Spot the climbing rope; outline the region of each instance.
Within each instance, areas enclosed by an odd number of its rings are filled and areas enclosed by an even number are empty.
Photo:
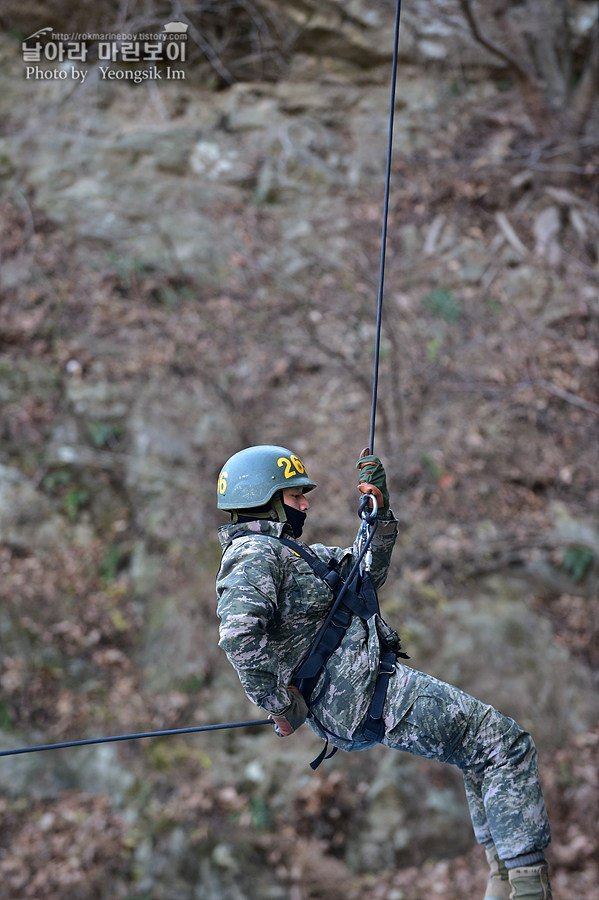
[[[394,115],[397,74],[401,9],[401,0],[397,0],[395,20],[393,57],[391,85],[386,167],[384,195],[382,230],[377,309],[376,333],[374,359],[374,369],[371,414],[369,448],[370,454],[374,453],[374,446],[380,352],[382,317],[383,294],[386,256],[387,231],[393,137]]]
[[[90,745],[158,737],[188,734],[209,731],[255,726],[274,725],[271,718],[265,719],[199,726],[193,726],[184,728],[138,733],[69,741],[65,742],[33,746],[0,751],[0,757],[84,746]]]

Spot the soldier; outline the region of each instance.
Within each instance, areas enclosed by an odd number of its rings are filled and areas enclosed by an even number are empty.
[[[316,567],[347,577],[359,551],[359,541],[347,550],[299,541],[309,504],[306,494],[315,487],[300,458],[283,447],[267,445],[247,448],[231,457],[221,471],[218,483],[218,507],[231,513],[231,523],[218,529],[224,555],[217,579],[220,645],[235,668],[248,698],[272,717],[278,735],[289,736],[305,722],[336,749],[364,750],[378,741],[391,748],[457,765],[461,769],[476,840],[485,848],[490,872],[484,900],[552,900],[544,851],[551,838],[539,780],[534,740],[514,720],[458,689],[401,662],[399,639],[376,611],[348,615],[340,636],[305,699],[298,689],[298,670],[313,653],[311,648],[333,602],[332,580]],[[376,530],[372,539],[369,576],[376,589],[385,582],[398,527],[390,507],[384,467],[376,456],[363,454],[358,461],[360,492],[376,497]],[[372,728],[374,704],[380,706],[380,729]],[[394,665],[385,668],[382,662],[391,653]]]

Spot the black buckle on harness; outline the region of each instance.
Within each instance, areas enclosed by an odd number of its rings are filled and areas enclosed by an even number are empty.
[[[325,582],[333,592],[335,594],[339,592],[343,584],[343,580],[340,575],[335,569],[331,569],[323,579]]]
[[[331,623],[336,626],[345,629],[347,628],[351,620],[351,612],[343,607],[339,607],[335,612],[331,620]]]
[[[379,742],[383,739],[385,732],[385,724],[383,718],[383,712],[390,678],[396,671],[396,655],[391,651],[384,651],[380,659],[378,673],[368,715],[364,723],[362,734],[366,739]]]
[[[369,716],[366,721],[362,730],[362,735],[366,740],[379,743],[381,742],[385,735],[385,724],[383,718],[375,719]]]
[[[393,675],[396,671],[396,662],[391,663],[389,660],[382,658],[380,662],[379,671],[378,675],[385,675],[389,676]]]

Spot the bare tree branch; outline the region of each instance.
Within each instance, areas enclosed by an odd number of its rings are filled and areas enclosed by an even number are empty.
[[[552,394],[569,403],[593,414],[599,416],[599,405],[579,397],[571,392],[565,390],[551,383],[544,379],[536,379],[535,383],[540,387]]]
[[[475,39],[492,54],[506,62],[510,68],[514,71],[523,82],[527,83],[532,83],[532,78],[530,74],[521,64],[517,58],[492,41],[482,33],[472,7],[471,0],[459,0],[460,6]]]

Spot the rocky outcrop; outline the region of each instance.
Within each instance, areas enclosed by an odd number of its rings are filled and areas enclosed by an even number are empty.
[[[309,537],[345,544],[354,536],[354,460],[365,442],[369,407],[387,120],[391,5],[290,3],[282,5],[293,22],[294,47],[284,79],[238,83],[216,93],[197,81],[147,86],[104,83],[92,64],[85,85],[24,81],[17,45],[3,41],[9,75],[0,102],[7,123],[0,144],[3,213],[0,510],[3,586],[0,724],[11,744],[113,731],[247,718],[253,714],[218,646],[212,583],[219,559],[213,489],[222,460],[245,443],[293,443],[318,483]],[[549,758],[591,731],[597,721],[596,662],[585,644],[596,577],[596,286],[597,214],[583,189],[536,183],[537,172],[514,162],[520,126],[489,79],[450,84],[431,67],[451,46],[442,27],[419,8],[407,15],[395,136],[377,439],[403,529],[383,603],[401,631],[415,665],[449,679],[523,721]],[[264,732],[47,761],[34,779],[31,761],[0,770],[4,791],[28,795],[40,833],[22,832],[10,865],[26,857],[24,846],[43,846],[48,823],[70,828],[61,798],[65,789],[111,794],[111,852],[136,889],[154,898],[193,895],[199,882],[206,897],[285,897],[315,859],[323,872],[332,859],[350,897],[351,869],[374,871],[465,850],[472,841],[458,777],[377,749],[357,759],[338,755],[333,767],[313,778],[306,767],[320,748],[309,732],[283,744]],[[339,895],[323,873],[314,893]]]

